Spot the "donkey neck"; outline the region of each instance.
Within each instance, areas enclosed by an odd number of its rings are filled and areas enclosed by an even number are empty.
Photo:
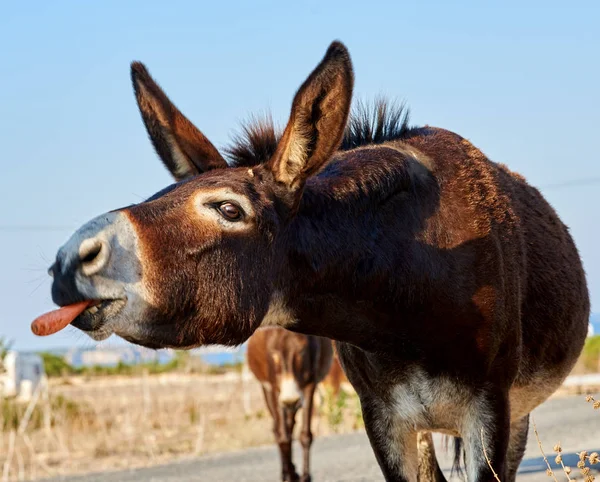
[[[287,230],[284,240],[287,261],[282,269],[280,298],[286,302],[295,321],[286,327],[298,331],[355,343],[360,340],[363,345],[370,340],[379,346],[402,334],[392,319],[402,303],[411,298],[411,292],[422,292],[429,271],[424,266],[428,261],[420,246],[419,235],[425,229],[426,221],[436,211],[439,191],[428,160],[419,153],[398,142],[374,147],[361,148],[339,154],[325,170],[308,184],[298,214]],[[376,340],[372,333],[380,333],[382,340]]]

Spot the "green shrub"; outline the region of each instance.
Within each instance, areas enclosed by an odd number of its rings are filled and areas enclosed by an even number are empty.
[[[0,336],[0,361],[1,363],[4,359],[6,355],[11,348],[13,342],[9,340],[2,336]]]
[[[346,407],[348,400],[348,395],[344,390],[340,390],[336,397],[333,393],[333,391],[329,386],[325,390],[325,410],[328,423],[335,433],[337,432],[344,419],[344,410]]]
[[[600,335],[596,335],[587,339],[583,349],[581,357],[583,361],[584,365],[587,370],[595,372],[599,370],[600,366]]]
[[[353,428],[356,430],[359,429],[364,428],[364,421],[360,401],[357,394],[353,394],[354,406],[355,406],[354,415],[354,424]]]
[[[48,377],[55,377],[76,374],[76,370],[62,357],[51,353],[43,352],[38,354],[42,357],[45,371]]]
[[[76,368],[71,365],[60,356],[50,353],[39,353],[43,360],[46,373],[49,377],[56,377],[70,375],[81,375],[86,377],[119,375],[124,376],[148,374],[159,374],[173,372],[197,372],[209,374],[222,374],[232,370],[241,373],[243,366],[243,362],[228,363],[218,366],[211,365],[207,366],[197,357],[192,357],[188,351],[176,351],[174,356],[169,362],[162,364],[156,361],[137,364],[128,364],[120,362],[113,366],[107,366],[95,365]]]

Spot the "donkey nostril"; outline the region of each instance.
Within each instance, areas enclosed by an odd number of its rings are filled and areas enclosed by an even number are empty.
[[[79,250],[79,254],[82,272],[88,276],[95,274],[103,268],[108,260],[109,252],[109,247],[107,243],[99,239],[86,239],[81,244]]]
[[[81,259],[82,264],[83,263],[89,263],[93,261],[99,255],[102,248],[102,244],[99,244],[95,246]]]

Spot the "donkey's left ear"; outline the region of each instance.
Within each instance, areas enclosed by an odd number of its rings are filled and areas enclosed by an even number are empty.
[[[289,191],[300,192],[307,178],[317,172],[331,157],[339,147],[349,114],[353,87],[353,72],[349,54],[345,46],[339,42],[332,42],[323,59],[298,90],[293,101],[290,118],[274,155],[266,166],[273,174],[276,181],[284,185]]]
[[[139,62],[132,62],[131,67],[131,76],[139,109],[150,138],[160,158],[176,180],[182,180],[212,169],[229,167],[227,163],[214,146],[176,107],[152,78],[143,64]]]

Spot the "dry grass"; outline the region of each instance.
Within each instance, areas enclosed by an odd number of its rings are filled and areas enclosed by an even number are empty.
[[[4,480],[29,480],[41,477],[144,466],[173,460],[174,458],[272,443],[271,420],[266,410],[258,383],[251,379],[245,381],[238,372],[224,375],[192,375],[172,374],[132,377],[109,377],[86,380],[75,377],[53,381],[48,389],[49,396],[44,392],[28,407],[11,408],[14,420],[7,420],[4,414],[0,414],[0,425],[3,429],[0,438],[0,466]],[[347,432],[358,428],[362,422],[355,394],[344,394],[341,402],[327,398],[316,405],[323,411],[312,420],[315,437],[335,432]]]
[[[589,453],[585,450],[577,454],[579,458],[577,466],[580,472],[581,479],[585,482],[594,482],[595,478],[591,472],[591,465],[600,464],[600,456],[597,452]],[[563,450],[560,442],[554,445],[553,450],[556,454],[554,462],[560,466],[567,482],[576,482],[578,477],[572,478],[573,472],[572,467],[565,465],[563,459]],[[542,445],[536,423],[532,415],[531,420],[534,433],[540,452],[547,467],[546,475],[552,478],[555,482],[559,482],[556,474],[552,469]],[[485,458],[497,481],[501,482],[501,480],[495,471],[488,457],[485,446],[483,446],[483,450]],[[600,403],[592,396],[588,394],[586,401],[592,404],[594,410],[600,409]],[[482,443],[484,430],[482,427],[481,432]]]
[[[592,482],[596,479],[591,473],[591,466],[600,463],[599,453],[594,452],[589,455],[587,451],[583,451],[578,454],[579,460],[576,467],[579,469],[581,478],[584,482]],[[560,466],[568,482],[575,482],[576,478],[572,478],[573,471],[572,467],[566,466],[563,461],[563,451],[560,442],[553,447],[553,449],[556,454],[554,462]],[[534,431],[538,445],[548,468],[546,472],[548,476],[553,478],[555,482],[559,482],[551,467],[545,454],[539,436],[535,422],[533,422]],[[588,396],[588,401],[594,400],[592,396]],[[595,409],[599,407],[594,406]]]
[[[252,377],[236,372],[214,375],[170,373],[158,375],[93,377],[72,377],[52,379],[48,390],[39,392],[29,406],[0,400],[0,468],[3,480],[30,480],[42,477],[146,466],[169,461],[183,457],[273,443],[271,429],[272,423],[264,403],[259,385]],[[355,393],[347,387],[336,399],[324,389],[316,404],[317,412],[312,422],[315,437],[361,429],[363,424],[359,403]],[[594,480],[589,466],[599,463],[597,453],[580,452],[577,475],[587,482]],[[600,402],[589,395],[589,409],[600,409]],[[563,465],[563,471],[569,480],[573,480],[575,470]],[[558,450],[556,463],[563,461]],[[556,479],[548,463],[549,473]]]

